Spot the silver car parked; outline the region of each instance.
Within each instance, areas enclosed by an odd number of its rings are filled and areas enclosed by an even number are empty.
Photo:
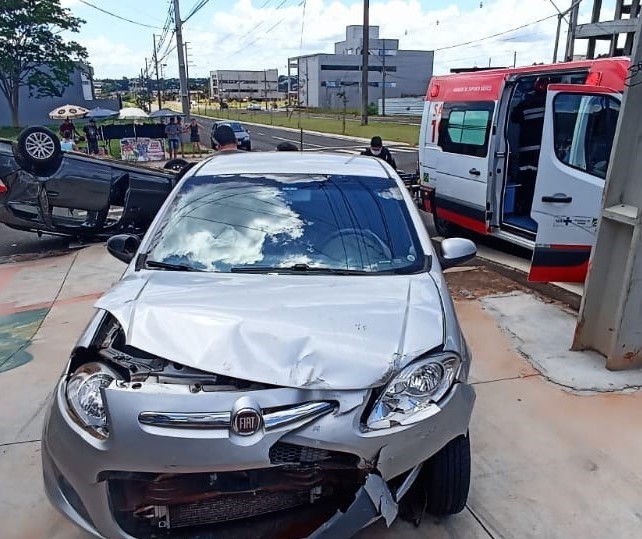
[[[110,238],[107,248],[119,259],[130,263],[120,282],[98,301],[96,314],[76,344],[48,408],[42,441],[44,481],[51,503],[78,525],[98,537],[347,538],[380,517],[390,524],[405,502],[440,516],[461,511],[467,499],[470,474],[469,422],[476,394],[467,381],[471,359],[440,269],[473,258],[476,248],[469,240],[445,239],[438,257],[405,185],[386,163],[370,157],[276,152],[218,155],[190,169],[167,199],[144,238],[123,235]]]

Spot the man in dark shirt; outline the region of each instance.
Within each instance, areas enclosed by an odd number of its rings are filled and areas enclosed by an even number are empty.
[[[361,155],[371,156],[379,158],[383,160],[393,167],[393,169],[397,169],[395,160],[388,148],[383,145],[381,137],[377,136],[373,136],[371,140],[370,146],[365,150],[361,152]]]
[[[95,120],[90,119],[89,123],[83,127],[83,131],[85,135],[87,141],[88,149],[88,154],[98,154],[98,131]]]

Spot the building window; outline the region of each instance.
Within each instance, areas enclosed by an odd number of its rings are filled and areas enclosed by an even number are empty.
[[[439,129],[438,145],[446,152],[481,157],[486,157],[489,136],[494,106],[494,102],[461,102],[444,104]]]
[[[320,69],[323,71],[361,71],[361,65],[344,65],[322,64]],[[384,67],[380,65],[368,65],[368,72],[382,72]],[[395,66],[385,66],[385,72],[397,72],[397,67]]]

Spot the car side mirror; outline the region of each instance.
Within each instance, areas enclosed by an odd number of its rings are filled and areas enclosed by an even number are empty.
[[[110,254],[119,260],[129,264],[134,257],[140,245],[140,240],[138,236],[129,234],[121,234],[110,237],[107,242],[107,249]]]
[[[462,238],[449,238],[443,240],[441,244],[441,264],[444,269],[462,264],[474,258],[477,253],[476,245],[470,240]]]

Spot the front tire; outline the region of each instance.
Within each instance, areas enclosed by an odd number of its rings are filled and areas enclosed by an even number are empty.
[[[463,510],[467,501],[469,491],[471,470],[470,443],[469,435],[454,438],[443,448],[424,463],[419,480],[424,485],[426,496],[426,512],[436,516],[442,516],[456,514]]]

